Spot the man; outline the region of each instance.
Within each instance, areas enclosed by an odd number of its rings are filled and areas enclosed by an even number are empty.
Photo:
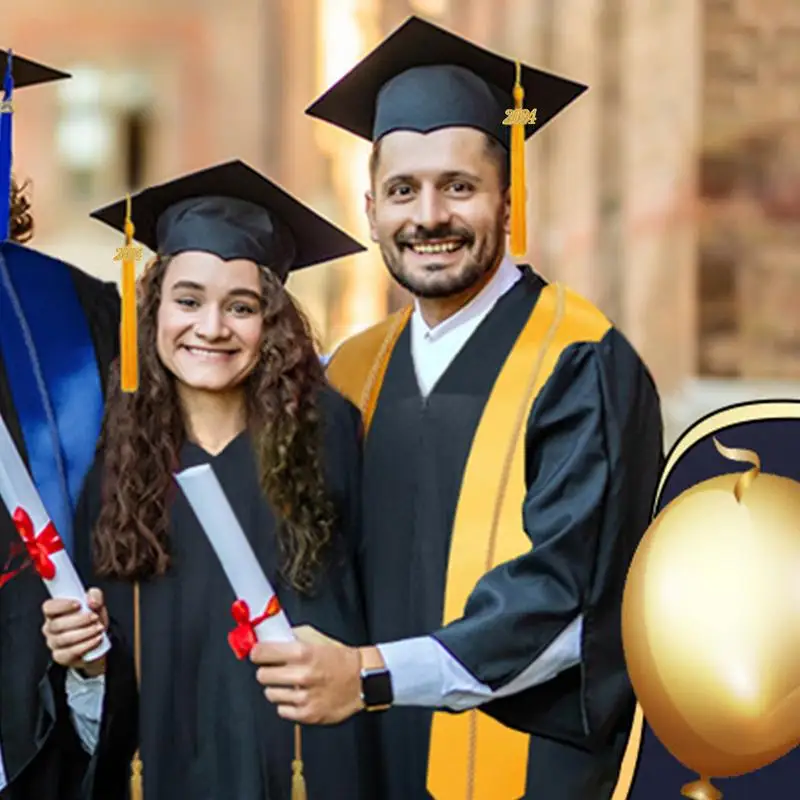
[[[90,467],[102,415],[106,373],[118,350],[119,297],[115,286],[100,281],[70,266],[23,246],[33,235],[33,221],[26,191],[11,180],[10,238],[0,245],[0,414],[25,460],[44,503],[69,550],[72,513],[86,470]],[[18,553],[20,540],[6,508],[0,504],[0,646],[0,796],[4,800],[65,800],[76,796],[87,757],[78,734],[85,719],[98,719],[100,711],[89,690],[93,679],[53,668],[41,632],[43,620],[41,606],[47,594],[43,581]],[[13,57],[13,75],[16,89],[70,77],[66,74],[20,57]]]
[[[285,718],[306,723],[335,723],[360,710],[396,706],[383,716],[384,800],[515,800],[602,800],[612,795],[636,705],[626,674],[620,634],[620,607],[626,571],[649,519],[663,454],[659,398],[644,364],[621,334],[589,302],[517,265],[505,255],[505,237],[519,208],[510,202],[509,184],[519,180],[519,148],[504,121],[513,107],[514,64],[413,17],[307,112],[374,141],[367,209],[372,234],[393,277],[416,297],[414,306],[344,343],[332,356],[328,376],[363,409],[365,428],[363,567],[371,637],[380,646],[357,650],[310,642],[258,646],[252,656],[268,698]],[[535,110],[525,134],[535,133],[586,88],[530,68],[521,69],[521,87]]]

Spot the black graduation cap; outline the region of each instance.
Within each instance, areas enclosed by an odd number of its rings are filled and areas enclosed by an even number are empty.
[[[225,260],[245,258],[269,268],[283,280],[293,271],[364,251],[365,247],[240,160],[233,160],[145,189],[131,198],[131,220],[135,228],[135,239],[161,255],[171,255],[190,250],[208,251]],[[124,232],[126,199],[91,212],[92,217]]]
[[[12,52],[11,63],[11,83],[7,83],[9,56],[9,51],[0,50],[0,74],[2,78],[2,92],[0,92],[0,99],[8,98],[13,104],[13,90],[71,77],[68,73],[63,72],[19,56]],[[10,197],[12,182],[11,174],[13,157],[12,148],[12,113],[3,107],[0,122],[0,198],[0,238],[7,239],[10,233]]]
[[[509,148],[511,125],[503,124],[507,109],[514,109],[512,90],[516,76],[516,63],[413,15],[338,82],[305,110],[308,115],[326,121],[368,140],[376,141],[391,131],[407,130],[425,133],[448,127],[473,127],[490,134]],[[535,123],[524,125],[526,139],[535,133],[586,90],[586,86],[531,67],[520,65],[520,80],[528,109],[536,109]]]
[[[36,62],[23,57],[12,51],[12,73],[15,89],[71,78],[70,74]],[[4,74],[6,67],[8,55],[8,50],[0,50],[0,69]]]

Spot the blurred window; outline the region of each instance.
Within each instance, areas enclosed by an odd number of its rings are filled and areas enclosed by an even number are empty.
[[[56,138],[58,158],[64,172],[65,189],[69,199],[87,203],[103,200],[120,193],[141,188],[147,180],[148,166],[148,144],[151,132],[151,101],[154,95],[148,74],[110,71],[95,67],[79,65],[69,70],[74,78],[59,85],[59,114]]]

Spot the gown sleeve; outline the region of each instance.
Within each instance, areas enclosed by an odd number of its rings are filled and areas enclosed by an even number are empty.
[[[580,742],[609,728],[627,708],[633,696],[626,675],[621,639],[621,601],[627,569],[649,521],[663,459],[661,412],[657,393],[645,366],[624,338],[613,328],[600,342],[576,344],[567,349],[534,404],[526,428],[526,494],[522,512],[524,527],[533,545],[529,552],[486,573],[469,596],[463,616],[433,635],[478,681],[498,691],[520,677],[577,618],[582,618],[580,666],[559,677],[514,696],[490,702],[481,708],[511,727],[541,735],[554,735]]]
[[[341,409],[337,417],[335,451],[341,478],[338,482],[342,487],[338,503],[340,527],[347,549],[348,555],[352,560],[361,586],[362,567],[364,548],[362,517],[362,500],[363,426],[360,412],[352,403],[342,397],[340,403]]]
[[[131,647],[118,621],[111,618],[109,630],[111,648],[106,657],[105,690],[98,741],[85,775],[82,794],[83,800],[102,800],[109,797],[127,797],[131,760],[138,744],[138,693]],[[102,453],[98,455],[87,477],[76,510],[74,528],[77,570],[88,589],[97,585],[104,590],[108,602],[108,590],[102,581],[97,580],[92,569],[91,548],[91,531],[100,513],[101,495]]]
[[[362,572],[363,549],[361,504],[362,434],[361,415],[356,407],[332,388],[326,387],[323,400],[325,427],[325,445],[326,481],[336,512],[336,545],[333,549],[326,582],[332,591],[328,602],[316,605],[315,614],[321,615],[330,630],[330,635],[352,645],[363,645],[367,643]]]

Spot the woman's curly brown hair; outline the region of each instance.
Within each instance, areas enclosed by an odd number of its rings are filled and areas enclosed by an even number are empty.
[[[31,212],[31,205],[28,195],[29,184],[27,180],[20,186],[12,176],[11,183],[10,208],[10,240],[23,244],[29,242],[33,235],[33,220]]]
[[[140,380],[137,393],[121,392],[118,361],[111,370],[105,419],[99,447],[103,455],[102,508],[93,536],[93,555],[97,574],[128,579],[144,579],[165,573],[170,564],[169,531],[169,504],[176,490],[172,473],[179,467],[179,455],[187,435],[173,375],[163,366],[156,351],[157,317],[169,258],[155,258],[139,282],[139,346]],[[296,590],[309,593],[333,530],[333,507],[326,492],[321,450],[321,419],[317,401],[325,378],[308,322],[274,274],[260,268],[264,324],[260,360],[245,382],[248,422],[259,461],[261,486],[280,522],[278,538],[283,556],[282,575]]]

